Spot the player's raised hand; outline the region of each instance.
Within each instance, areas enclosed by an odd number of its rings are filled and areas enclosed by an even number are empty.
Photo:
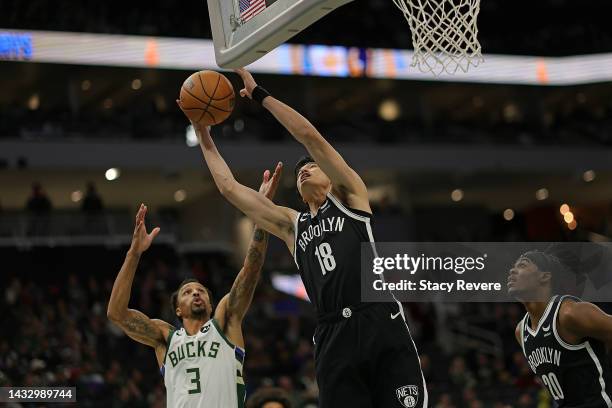
[[[244,84],[244,88],[239,91],[241,97],[247,97],[252,100],[252,94],[253,90],[258,86],[250,72],[243,68],[238,68],[233,70],[242,78]]]
[[[279,161],[272,175],[269,170],[265,170],[263,177],[262,183],[258,191],[263,194],[271,200],[274,198],[282,173],[283,163]]]
[[[146,232],[145,218],[147,210],[147,206],[142,203],[136,215],[135,223],[135,227],[132,240],[130,251],[133,251],[135,254],[140,255],[149,248],[154,238],[161,232],[159,227],[154,228],[150,234]]]

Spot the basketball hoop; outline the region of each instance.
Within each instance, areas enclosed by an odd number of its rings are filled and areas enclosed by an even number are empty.
[[[484,61],[481,52],[481,47],[477,38],[478,30],[476,22],[480,7],[480,0],[392,0],[403,13],[411,29],[414,52],[412,66],[417,66],[423,72],[431,72],[436,76],[445,72],[451,75],[455,74],[459,68],[466,73],[470,66],[477,66]]]

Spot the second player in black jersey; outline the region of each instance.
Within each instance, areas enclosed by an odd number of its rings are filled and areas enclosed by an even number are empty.
[[[315,347],[315,363],[319,393],[319,406],[323,408],[351,407],[356,408],[411,408],[428,406],[428,397],[417,351],[406,324],[403,308],[399,303],[361,303],[360,256],[362,242],[374,242],[370,226],[372,215],[365,183],[307,119],[257,85],[250,73],[242,69],[236,70],[246,85],[239,93],[260,102],[306,149],[310,155],[299,161],[295,170],[297,188],[307,210],[301,212],[276,205],[257,192],[238,183],[218,151],[207,129],[194,124],[206,162],[219,190],[228,200],[262,228],[282,239],[294,257],[308,294],[318,314],[318,325],[314,335]]]
[[[558,408],[612,408],[612,372],[606,350],[612,342],[612,316],[606,314],[596,306],[573,296],[556,294],[554,280],[559,278],[567,267],[554,254],[538,251],[530,251],[519,257],[509,274],[508,283],[509,293],[513,295],[525,305],[527,312],[516,328],[516,336],[530,367],[550,393]]]

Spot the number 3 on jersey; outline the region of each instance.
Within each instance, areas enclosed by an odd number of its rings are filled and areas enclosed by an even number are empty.
[[[200,376],[200,372],[199,368],[188,368],[190,369],[186,369],[186,373],[190,374],[194,374],[193,378],[190,378],[190,383],[194,384],[194,387],[188,390],[189,395],[190,394],[194,394],[202,392],[201,391]]]
[[[323,242],[315,248],[315,255],[316,255],[322,271],[323,275],[334,270],[336,266],[336,262],[333,256],[331,247],[329,243]]]

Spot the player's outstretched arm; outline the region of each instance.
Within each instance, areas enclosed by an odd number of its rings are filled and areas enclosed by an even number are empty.
[[[108,318],[117,325],[131,338],[143,344],[156,348],[156,354],[163,357],[163,353],[157,353],[157,349],[166,347],[166,339],[170,331],[174,329],[171,325],[163,321],[151,319],[141,312],[128,307],[133,279],[142,253],[148,249],[161,229],[155,227],[148,235],[145,225],[146,206],[142,203],[136,216],[135,227],[132,242],[120,271],[114,283],[107,311]]]
[[[346,162],[343,158],[333,147],[317,130],[308,120],[292,108],[272,96],[266,96],[262,102],[263,106],[272,113],[275,118],[290,132],[295,139],[303,145],[321,168],[330,178],[336,193],[345,200],[350,207],[365,211],[371,212],[369,204],[367,189],[362,179]],[[234,70],[242,77],[245,87],[240,91],[240,95],[252,98],[252,94],[257,85],[251,74],[243,68]]]
[[[262,194],[237,182],[227,164],[220,154],[207,128],[193,123],[206,162],[218,189],[227,200],[262,228],[285,242],[289,249],[293,254],[294,240],[294,223],[297,216],[297,212],[286,207],[276,205]],[[278,163],[275,170],[275,175],[282,167],[282,163]]]
[[[566,341],[579,342],[586,338],[594,338],[606,344],[608,348],[612,347],[612,316],[604,312],[594,304],[586,302],[582,302],[564,301],[559,312],[559,330],[561,335]]]
[[[231,341],[244,348],[244,341],[241,328],[242,321],[252,301],[253,295],[260,277],[268,245],[268,233],[255,225],[253,233],[243,265],[236,278],[229,293],[221,300],[216,310],[215,317]],[[271,178],[268,170],[264,171],[263,180],[259,192],[269,199],[273,200],[280,178],[281,168]]]

